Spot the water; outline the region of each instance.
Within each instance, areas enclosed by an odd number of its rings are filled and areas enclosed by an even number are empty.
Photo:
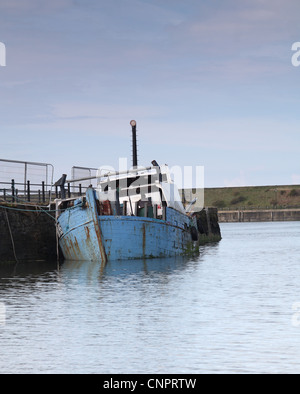
[[[300,222],[284,223],[242,223],[221,225],[223,240],[218,244],[202,247],[199,259],[179,259],[110,263],[103,272],[97,263],[64,263],[58,271],[56,264],[3,265],[0,270],[0,373],[300,373]]]

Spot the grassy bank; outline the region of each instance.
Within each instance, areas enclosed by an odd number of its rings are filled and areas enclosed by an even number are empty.
[[[300,185],[275,186],[238,187],[216,188],[207,188],[204,192],[204,205],[207,207],[215,207],[220,210],[225,209],[253,209],[296,208],[300,208]]]
[[[205,189],[205,206],[209,206],[216,207],[220,209],[228,208],[233,209],[237,209],[241,207],[250,209],[255,208],[267,209],[268,208],[300,208],[300,186],[293,185],[291,186],[273,186],[249,187],[212,188]]]

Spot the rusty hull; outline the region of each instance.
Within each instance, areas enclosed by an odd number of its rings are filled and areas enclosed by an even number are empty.
[[[98,261],[104,263],[111,260],[126,260],[143,258],[169,257],[193,252],[198,246],[191,238],[189,217],[171,208],[166,208],[166,220],[143,217],[129,216],[98,215],[97,202],[95,192],[91,187],[86,194],[86,202],[84,206],[78,204],[62,213],[58,219],[60,238],[59,243],[65,259],[72,260],[83,260]]]

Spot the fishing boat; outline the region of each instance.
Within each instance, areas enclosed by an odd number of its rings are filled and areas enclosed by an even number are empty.
[[[56,199],[56,223],[58,243],[65,260],[82,260],[99,261],[105,265],[108,261],[157,258],[197,253],[199,249],[199,242],[201,227],[197,213],[191,213],[191,203],[187,210],[182,203],[178,189],[171,178],[170,170],[167,165],[159,165],[154,159],[149,167],[143,168],[137,166],[136,133],[136,121],[131,121],[133,141],[133,164],[132,169],[122,172],[107,172],[97,171],[97,186],[87,188],[84,196]],[[60,185],[64,193],[64,185],[66,177]]]

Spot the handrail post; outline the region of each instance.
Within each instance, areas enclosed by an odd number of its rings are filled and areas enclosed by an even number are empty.
[[[12,202],[15,202],[15,181],[13,178],[11,181],[12,196]]]
[[[45,202],[45,183],[46,182],[42,181],[42,200],[44,204]]]
[[[30,202],[30,182],[28,179],[27,184],[27,201]]]

